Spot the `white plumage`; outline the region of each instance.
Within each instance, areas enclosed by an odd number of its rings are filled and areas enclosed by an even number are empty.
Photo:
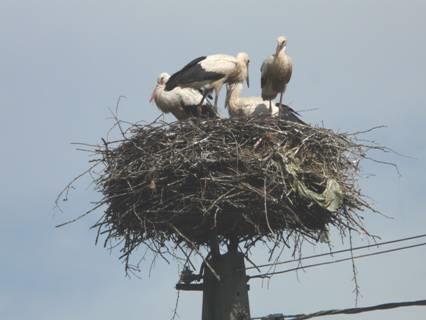
[[[279,104],[282,104],[283,95],[290,80],[292,73],[292,59],[285,53],[286,49],[287,39],[281,35],[277,40],[277,46],[274,54],[265,59],[261,67],[261,78],[262,98],[270,101],[276,97],[280,92],[280,97]]]
[[[171,76],[165,88],[166,91],[172,90],[179,86],[205,90],[206,94],[214,89],[215,92],[215,97],[214,104],[216,111],[219,93],[224,83],[237,83],[246,81],[249,86],[248,66],[250,61],[247,53],[239,53],[236,57],[223,54],[216,54],[197,58],[189,63],[179,71]]]
[[[242,89],[242,85],[238,83],[239,84],[231,84],[227,86],[227,91],[226,104],[230,117],[239,117],[243,116],[247,117],[260,116],[265,115],[278,116],[279,112],[279,108],[273,104],[271,112],[269,106],[269,101],[264,100],[260,97],[241,97],[240,94]]]
[[[200,116],[213,117],[216,115],[207,101],[204,101],[202,105],[199,105],[203,95],[197,90],[190,88],[183,88],[177,87],[170,91],[165,91],[165,87],[170,77],[169,73],[161,73],[158,79],[149,102],[155,101],[155,103],[160,110],[165,113],[171,113],[179,120],[185,120],[192,116]]]
[[[280,117],[281,119],[302,124],[306,124],[299,118],[299,114],[289,106],[281,104],[272,104],[271,102],[260,97],[240,97],[242,86],[241,82],[236,84],[231,84],[227,85],[227,89],[226,104],[230,117],[248,117],[265,116]]]

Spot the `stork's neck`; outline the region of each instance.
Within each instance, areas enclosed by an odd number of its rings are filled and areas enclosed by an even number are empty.
[[[165,84],[157,84],[156,88],[155,89],[155,100],[157,100],[160,96],[164,94],[165,90]]]
[[[241,85],[237,84],[238,85],[231,85],[229,89],[228,88],[227,100],[228,98],[227,103],[228,105],[231,110],[234,110],[239,107],[238,106],[239,98],[240,100]]]
[[[280,50],[280,51],[275,52],[273,56],[274,58],[274,60],[279,60],[284,58],[285,54],[284,50]]]
[[[273,55],[274,59],[284,59],[284,58],[286,54],[286,47],[285,45],[281,47],[278,45],[276,48],[276,49]]]

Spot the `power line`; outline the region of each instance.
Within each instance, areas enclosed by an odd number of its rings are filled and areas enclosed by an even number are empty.
[[[260,317],[250,318],[253,320],[304,320],[328,315],[347,314],[355,314],[359,313],[391,309],[395,308],[415,306],[426,306],[426,300],[420,300],[416,301],[410,301],[393,303],[389,303],[372,306],[355,308],[341,309],[334,309],[321,311],[309,314],[287,315],[272,315],[264,317]]]
[[[418,247],[426,245],[426,241],[425,243],[423,243],[407,246],[390,249],[381,251],[377,251],[373,253],[365,254],[336,260],[307,265],[284,270],[280,271],[265,273],[252,276],[249,276],[249,278],[262,278],[285,273],[302,269],[307,269],[309,268],[338,263],[354,259],[362,258],[372,256],[389,253],[407,249]]]
[[[279,265],[306,260],[319,257],[342,253],[351,251],[355,251],[368,248],[391,244],[399,242],[407,241],[421,238],[426,237],[426,234],[423,234],[414,236],[403,238],[382,242],[378,242],[374,244],[367,245],[350,248],[333,251],[328,252],[304,257],[301,257],[297,259],[286,260],[284,261],[254,266],[246,268],[246,270],[262,268],[263,267]]]

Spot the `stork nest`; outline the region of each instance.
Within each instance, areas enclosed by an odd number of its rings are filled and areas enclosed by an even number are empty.
[[[363,197],[357,184],[360,160],[367,158],[367,152],[371,149],[382,149],[374,145],[359,144],[355,134],[336,133],[331,130],[287,121],[275,118],[266,117],[250,119],[216,119],[198,122],[193,120],[168,124],[160,121],[145,125],[130,124],[126,130],[117,122],[122,134],[122,139],[109,142],[103,139],[103,145],[92,146],[96,157],[94,165],[101,169],[93,179],[97,188],[104,196],[93,208],[105,207],[104,214],[94,226],[100,234],[106,234],[105,244],[110,240],[122,241],[122,257],[126,259],[126,267],[131,253],[142,244],[162,255],[184,247],[192,251],[214,239],[218,239],[219,243],[242,242],[249,248],[259,240],[272,239],[277,243],[286,243],[290,235],[318,240],[327,233],[330,226],[334,226],[343,233],[350,229],[369,234],[364,228],[362,212],[366,209],[374,210]]]
[[[159,121],[148,125],[131,125],[123,134],[123,139],[111,142],[103,140],[104,144],[95,148],[96,162],[104,167],[94,183],[104,196],[97,206],[106,205],[106,210],[97,225],[100,233],[107,233],[107,239],[124,240],[123,256],[128,255],[142,243],[154,243],[156,248],[165,247],[169,241],[178,245],[183,243],[191,247],[206,244],[213,236],[224,242],[230,239],[254,243],[265,236],[285,241],[287,235],[296,233],[317,240],[322,235],[326,235],[329,226],[333,225],[342,230],[353,229],[364,232],[361,213],[365,209],[372,209],[362,196],[357,185],[360,159],[366,158],[366,153],[371,146],[357,143],[354,135],[337,133],[330,130],[268,117],[251,119],[218,119],[199,122],[190,121],[167,124]]]

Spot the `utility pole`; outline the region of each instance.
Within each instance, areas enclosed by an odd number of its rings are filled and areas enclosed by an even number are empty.
[[[221,255],[215,242],[210,243],[211,254],[207,261],[208,265],[214,270],[215,274],[205,264],[202,269],[204,270],[201,275],[195,275],[190,271],[186,269],[182,272],[180,283],[176,284],[176,289],[180,290],[199,291],[203,291],[202,320],[250,320],[250,313],[248,292],[249,288],[244,261],[244,255],[237,251],[237,245],[232,242],[227,253]],[[198,281],[202,279],[204,282],[200,284],[191,284],[192,281]]]
[[[229,251],[223,255],[213,255],[208,262],[212,267],[220,278],[219,281],[209,268],[205,268],[205,273],[203,277],[203,297],[202,320],[250,320],[250,315],[247,279],[244,262],[244,255],[236,251]]]

